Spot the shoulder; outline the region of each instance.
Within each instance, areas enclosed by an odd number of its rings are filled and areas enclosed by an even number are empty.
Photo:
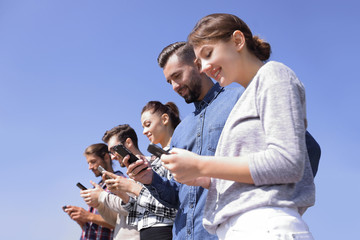
[[[274,61],[270,61],[263,65],[259,70],[258,75],[261,77],[271,77],[276,78],[273,80],[287,78],[291,77],[295,77],[296,79],[296,76],[293,70],[284,64],[279,62]]]
[[[184,117],[175,129],[175,132],[182,128],[186,128],[190,125],[189,124],[193,125],[192,124],[194,117],[194,112],[191,113]]]
[[[297,77],[293,70],[284,64],[279,62],[274,61],[270,61],[261,67],[255,77],[255,81],[258,81],[258,86],[267,88],[270,87],[274,87],[280,85],[284,86],[288,85],[299,84],[300,82]]]

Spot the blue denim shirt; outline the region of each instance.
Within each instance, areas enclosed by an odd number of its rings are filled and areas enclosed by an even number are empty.
[[[221,133],[228,116],[233,107],[243,92],[243,88],[221,88],[217,82],[200,103],[195,101],[195,111],[182,120],[175,130],[171,142],[170,146],[189,150],[200,155],[204,155],[211,156],[215,154],[216,147]],[[201,187],[188,186],[176,182],[176,181],[163,178],[154,173],[152,184],[146,186],[150,191],[160,202],[169,207],[177,208],[178,210],[173,227],[173,239],[189,239],[193,240],[206,239],[206,240],[217,239],[217,236],[209,234],[202,226],[203,212],[207,195],[207,190]]]

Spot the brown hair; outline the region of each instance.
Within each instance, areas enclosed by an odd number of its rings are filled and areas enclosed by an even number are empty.
[[[157,59],[158,63],[161,68],[165,67],[169,59],[173,54],[177,55],[180,61],[189,65],[194,64],[194,61],[196,57],[194,51],[193,52],[193,47],[186,42],[175,42],[165,47],[159,55]]]
[[[123,125],[119,125],[105,132],[104,136],[103,136],[102,140],[107,143],[110,139],[112,137],[116,135],[121,144],[124,144],[127,138],[130,138],[137,149],[138,147],[138,140],[137,135],[134,129],[127,124],[121,124]]]
[[[98,144],[93,144],[87,147],[84,152],[84,155],[90,155],[94,154],[102,159],[104,159],[105,155],[108,154],[108,148],[106,144],[102,143],[96,143]]]
[[[188,37],[189,43],[195,47],[196,47],[206,42],[219,41],[219,40],[228,41],[231,37],[234,31],[238,30],[243,33],[246,41],[246,45],[249,50],[258,58],[262,61],[265,61],[269,59],[271,53],[271,49],[270,44],[261,39],[257,36],[253,36],[251,31],[245,22],[236,16],[231,14],[225,14],[220,13],[216,14],[211,14],[200,19],[197,23]]]
[[[161,115],[166,113],[169,117],[172,126],[174,130],[180,122],[179,112],[178,108],[175,103],[171,102],[167,102],[165,105],[158,101],[149,101],[143,108],[141,112],[142,115],[145,111],[151,111],[151,113],[158,113],[161,117]]]

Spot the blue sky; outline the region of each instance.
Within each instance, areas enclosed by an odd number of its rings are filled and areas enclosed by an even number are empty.
[[[247,22],[255,35],[259,35],[271,44],[273,53],[271,59],[283,62],[292,68],[305,85],[307,96],[308,129],[321,145],[322,153],[319,171],[315,180],[317,189],[317,203],[303,215],[316,239],[354,239],[360,226],[359,213],[359,158],[355,150],[360,148],[359,133],[359,77],[355,75],[358,63],[360,31],[359,3],[355,1],[287,1],[283,0],[267,1],[215,1],[211,0],[181,1],[63,0],[59,1],[39,0],[0,0],[0,142],[3,188],[0,200],[2,216],[0,220],[1,239],[23,239],[36,240],[79,239],[80,229],[61,209],[62,205],[68,204],[86,207],[75,184],[79,181],[89,187],[89,180],[96,180],[88,168],[82,151],[90,144],[100,142],[105,131],[119,124],[128,123],[137,131],[141,149],[145,154],[148,141],[142,134],[140,111],[149,100],[172,101],[177,104],[183,117],[192,111],[193,105],[186,104],[165,81],[162,71],[157,64],[156,59],[161,49],[172,42],[185,40],[188,34],[199,19],[209,13],[222,12],[235,14]]]

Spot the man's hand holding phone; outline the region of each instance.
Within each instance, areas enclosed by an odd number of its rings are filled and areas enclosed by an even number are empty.
[[[101,192],[104,191],[101,186],[97,184],[92,181],[89,182],[95,187],[93,189],[83,190],[80,191],[80,195],[88,205],[92,207],[97,208],[99,205],[98,199]]]

